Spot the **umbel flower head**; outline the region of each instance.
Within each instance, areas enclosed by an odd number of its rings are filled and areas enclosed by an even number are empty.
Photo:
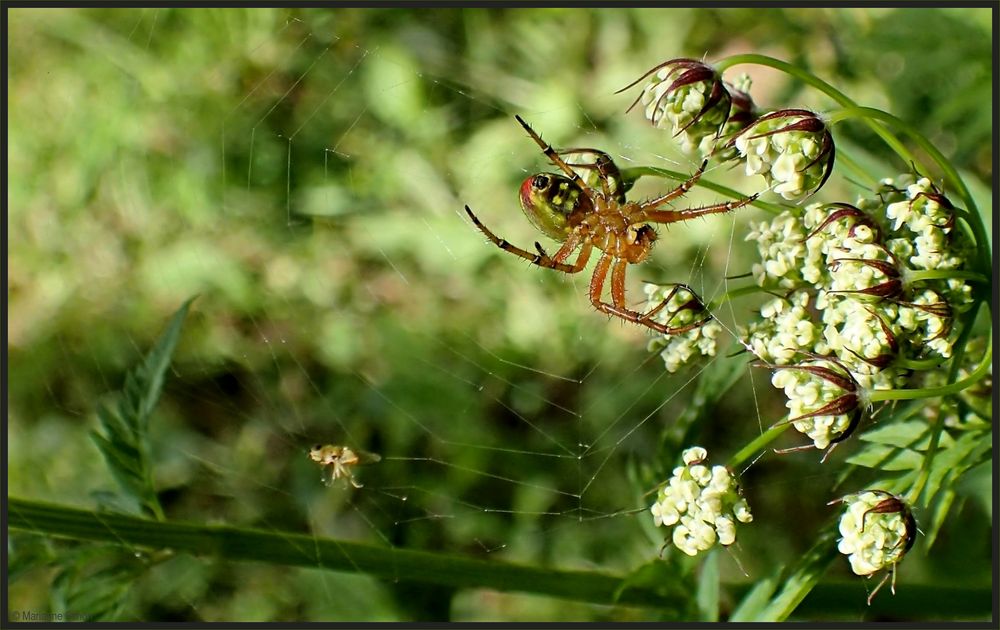
[[[772,384],[778,388],[783,388],[788,399],[786,405],[792,418],[788,421],[797,430],[810,438],[817,449],[829,449],[823,457],[824,461],[834,446],[849,436],[860,422],[862,411],[861,399],[864,394],[851,372],[835,359],[814,355],[798,364],[785,366],[758,364],[773,369]],[[789,450],[798,450],[805,447],[796,447]]]
[[[917,531],[916,522],[909,508],[901,498],[882,490],[870,490],[833,501],[829,504],[842,503],[846,506],[839,525],[841,537],[837,547],[840,552],[847,555],[854,574],[869,577],[882,570],[890,571],[868,597],[869,606],[875,595],[891,574],[892,578],[892,591],[895,595],[895,571],[898,564],[913,545]]]
[[[683,465],[674,469],[672,478],[659,490],[656,501],[651,508],[655,526],[674,527],[670,542],[690,557],[709,549],[717,543],[727,547],[735,542],[735,522],[750,523],[752,518],[747,502],[741,496],[736,480],[726,467],[719,465],[709,467],[703,464],[708,455],[705,448],[694,446],[682,452]]]
[[[785,199],[796,200],[803,198],[821,188],[831,174],[835,157],[835,147],[832,135],[824,122],[813,112],[801,109],[783,109],[765,114],[730,141],[746,161],[746,175],[762,174],[770,187]]]
[[[972,305],[972,283],[962,278],[974,249],[963,231],[955,228],[957,208],[927,179],[905,175],[882,181],[872,194],[850,203],[818,203],[788,209],[767,221],[753,222],[747,239],[755,242],[761,259],[751,267],[756,284],[780,297],[761,306],[761,320],[749,324],[740,334],[745,347],[767,364],[790,365],[798,352],[833,356],[866,390],[891,389],[905,385],[915,374],[908,360],[950,359],[958,334],[954,321]]]
[[[703,156],[711,155],[729,117],[733,100],[720,75],[714,68],[698,60],[682,58],[676,58],[662,63],[619,92],[629,89],[643,80],[648,79],[640,95],[628,110],[642,101],[645,116],[654,127],[671,129],[686,153],[701,152]]]
[[[722,330],[721,324],[712,318],[696,295],[684,285],[662,285],[647,283],[644,288],[651,308],[648,312],[653,320],[673,328],[692,327],[689,331],[668,335],[659,335],[650,340],[647,349],[651,351],[659,351],[668,372],[675,372],[695,355],[704,356],[715,356],[718,342],[718,337]]]

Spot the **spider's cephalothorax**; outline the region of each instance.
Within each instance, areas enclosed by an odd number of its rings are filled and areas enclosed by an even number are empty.
[[[583,271],[594,248],[601,252],[590,283],[589,298],[597,310],[666,334],[678,334],[702,325],[708,318],[689,324],[674,327],[652,319],[666,306],[666,300],[644,314],[628,308],[625,299],[625,279],[627,266],[645,260],[657,238],[651,223],[668,224],[710,214],[727,212],[752,203],[757,195],[735,201],[679,210],[661,208],[683,196],[701,177],[707,162],[703,162],[694,175],[671,191],[645,202],[625,201],[627,186],[617,167],[606,153],[593,149],[571,149],[557,152],[540,138],[519,116],[514,116],[554,165],[561,170],[561,174],[542,173],[528,177],[520,187],[521,208],[533,225],[546,235],[562,243],[558,251],[550,256],[537,241],[534,253],[517,247],[496,235],[483,225],[467,205],[466,211],[476,226],[495,245],[534,264],[567,273]],[[603,301],[603,290],[609,271],[611,275],[611,303]],[[574,263],[566,263],[575,250],[580,250]]]

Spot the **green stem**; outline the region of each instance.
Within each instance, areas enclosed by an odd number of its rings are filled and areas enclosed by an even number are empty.
[[[911,490],[908,497],[910,502],[916,504],[924,489],[931,473],[933,460],[936,455],[941,435],[944,430],[945,413],[938,413],[937,418],[931,430],[931,437],[926,454],[923,459],[919,476]],[[947,380],[948,384],[954,384],[966,351],[968,339],[971,334],[981,301],[976,301],[964,318],[964,325],[961,332],[956,341],[956,349],[951,360],[952,361]],[[988,347],[987,356],[991,351]],[[990,363],[988,358],[985,363]]]
[[[914,282],[932,280],[963,279],[985,284],[989,283],[989,279],[978,272],[958,270],[921,270],[917,271],[906,271],[905,277],[906,282]]]
[[[688,596],[680,586],[655,589],[630,585],[625,576],[591,571],[560,570],[431,552],[369,545],[296,533],[172,522],[160,522],[128,515],[90,511],[10,497],[8,501],[9,528],[79,540],[100,541],[147,549],[163,549],[240,561],[252,561],[360,573],[391,581],[415,581],[464,588],[486,588],[504,591],[520,591],[605,605],[616,604],[683,610]]]
[[[940,359],[910,359],[903,357],[897,357],[893,364],[898,367],[910,370],[923,371],[938,368],[944,361]]]
[[[819,90],[843,107],[856,107],[856,103],[847,96],[826,82],[797,66],[765,55],[753,54],[740,54],[725,58],[714,64],[716,68],[720,73],[733,66],[741,64],[752,64],[770,67],[784,72]],[[918,163],[915,158],[895,135],[881,124],[873,120],[867,120],[868,126],[895,152],[907,163]]]
[[[706,307],[709,312],[713,312],[727,302],[735,298],[767,291],[763,287],[753,284],[729,290],[724,294],[710,301]]]
[[[908,400],[939,397],[956,394],[980,381],[986,374],[991,366],[992,352],[992,330],[988,338],[987,349],[981,362],[977,367],[967,378],[939,387],[912,389],[876,390],[868,392],[867,397],[869,402],[880,402],[894,400]]]
[[[654,607],[687,606],[685,602],[636,586],[625,589],[626,581],[623,577],[588,571],[558,571],[490,561],[455,558],[444,554],[387,548],[284,532],[265,532],[224,527],[155,522],[148,519],[108,513],[97,513],[10,497],[8,507],[10,529],[71,539],[97,541],[163,550],[154,561],[169,559],[173,552],[200,554],[232,559],[364,573],[390,580],[411,578],[466,588],[486,587],[530,592],[601,604],[615,603]],[[945,617],[979,618],[991,614],[989,588],[963,588],[938,584],[909,584],[895,597],[879,597],[872,605],[873,612],[912,615],[915,610],[924,610]],[[858,580],[815,584],[795,613],[817,618],[840,611],[845,600],[864,595]],[[753,585],[746,583],[724,585],[735,598],[740,599]],[[547,589],[536,589],[538,573]]]
[[[727,464],[728,467],[735,471],[739,471],[745,463],[757,455],[763,449],[772,442],[792,425],[786,421],[781,420],[762,433],[731,457]]]
[[[621,169],[621,176],[627,187],[642,176],[650,176],[673,179],[679,181],[686,181],[690,175],[662,168],[646,166]],[[729,187],[702,178],[697,182],[697,186],[722,194],[734,199],[746,197],[747,195]],[[751,205],[773,214],[778,214],[785,210],[782,206],[757,199]]]
[[[832,124],[851,118],[859,118],[866,121],[877,120],[889,123],[907,134],[930,156],[941,169],[947,180],[955,189],[964,202],[967,211],[959,214],[972,230],[980,257],[980,267],[987,270],[990,266],[989,239],[975,200],[955,168],[945,156],[913,126],[887,112],[875,108],[859,106],[852,104],[843,109],[832,113],[829,118]]]
[[[917,160],[894,134],[881,123],[888,123],[908,134],[940,167],[951,184],[960,194],[971,216],[966,219],[974,234],[980,256],[979,268],[985,270],[991,267],[988,237],[976,204],[964,182],[948,159],[915,128],[896,117],[878,109],[858,106],[854,101],[831,85],[795,65],[768,56],[756,54],[740,54],[725,58],[714,64],[720,73],[733,66],[741,64],[755,64],[773,68],[784,72],[821,91],[845,109],[830,116],[831,124],[848,117],[860,117],[884,142],[906,162],[920,166],[920,170],[927,172],[926,168]]]

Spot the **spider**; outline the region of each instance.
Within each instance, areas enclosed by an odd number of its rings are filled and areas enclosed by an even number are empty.
[[[356,481],[349,467],[371,463],[376,463],[382,459],[379,455],[362,451],[355,451],[349,447],[345,446],[326,445],[316,444],[309,452],[309,458],[320,464],[323,469],[322,477],[324,484],[328,486],[338,479],[343,478],[356,488],[360,488],[364,486]]]
[[[542,173],[525,178],[520,187],[520,204],[529,221],[544,234],[563,244],[554,255],[549,255],[539,242],[535,242],[535,253],[520,248],[499,237],[483,224],[466,204],[465,210],[477,228],[496,246],[533,264],[570,274],[584,270],[594,247],[601,252],[590,282],[589,299],[598,311],[638,324],[667,335],[679,334],[697,328],[711,319],[711,315],[691,323],[673,327],[652,319],[680,289],[696,295],[689,287],[677,283],[664,301],[644,314],[626,307],[625,280],[628,265],[641,263],[647,258],[657,238],[652,223],[669,224],[711,214],[728,212],[756,201],[757,194],[740,200],[679,210],[661,208],[681,197],[693,187],[703,173],[708,161],[704,161],[691,177],[671,191],[645,202],[626,201],[624,182],[617,168],[606,153],[593,149],[572,149],[556,152],[519,116],[514,117],[562,174]],[[561,156],[585,155],[592,163],[569,163]],[[602,299],[605,284],[609,271],[611,275],[611,303]],[[565,262],[578,248],[579,252],[574,263]],[[599,188],[580,176],[583,171],[589,180],[599,181]]]

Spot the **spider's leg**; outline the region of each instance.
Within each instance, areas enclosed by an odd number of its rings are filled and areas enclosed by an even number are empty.
[[[704,324],[704,320],[677,327],[671,327],[645,318],[643,314],[623,306],[605,302],[602,299],[604,284],[614,258],[605,252],[599,260],[595,268],[590,285],[589,295],[592,305],[599,311],[633,323],[639,324],[666,335],[681,334]],[[620,272],[612,272],[612,285],[616,282],[615,277],[620,275],[622,286],[620,300],[624,303],[624,271]],[[618,291],[613,285],[612,290],[612,300],[619,299],[613,294]]]
[[[611,272],[611,290],[612,304],[617,308],[622,309],[626,308],[625,299],[625,279],[628,262],[620,259],[615,262]]]
[[[758,198],[759,192],[748,197],[738,200],[692,208],[680,210],[655,210],[652,202],[642,205],[634,220],[639,220],[667,224],[691,219],[711,214],[726,213],[753,203]]]
[[[578,232],[573,232],[564,243],[552,258],[555,263],[565,263],[566,260],[579,245],[583,243],[576,261],[572,265],[574,272],[579,272],[586,266],[593,248],[590,243],[584,241],[582,235]]]
[[[597,160],[591,164],[571,164],[567,162],[568,165],[575,169],[596,170],[601,183],[602,194],[609,199],[613,197],[609,180],[612,174],[609,165],[614,166],[609,156],[604,152],[588,148],[575,148],[563,150],[559,152],[561,156],[580,154],[597,155]],[[624,193],[618,189],[614,195],[620,202],[624,202]]]
[[[566,273],[575,273],[580,271],[586,263],[586,259],[583,260],[583,265],[578,259],[577,264],[571,265],[556,261],[554,258],[541,253],[533,253],[515,246],[496,235],[485,226],[472,211],[469,206],[465,206],[465,210],[477,228],[495,245],[503,250],[520,257],[536,265],[557,270]],[[572,234],[560,250],[560,253],[573,240],[579,243]],[[589,248],[585,248],[585,251],[589,257]],[[585,252],[581,251],[581,259]]]
[[[542,140],[540,136],[519,116],[515,114],[515,118],[528,133],[531,138],[535,141],[552,163],[560,168],[575,184],[583,193],[589,197],[588,188],[577,173],[569,166],[549,144]]]
[[[665,203],[682,196],[688,192],[697,182],[701,177],[708,163],[707,158],[701,164],[695,173],[689,179],[682,183],[674,189],[665,194],[641,204],[640,207],[640,212],[645,212]],[[639,221],[643,219],[636,219]]]
[[[645,320],[649,320],[656,316],[659,312],[665,308],[678,292],[682,289],[686,291],[692,296],[690,300],[680,306],[670,314],[666,321],[668,322],[681,311],[688,308],[696,309],[705,311],[705,317],[697,324],[700,325],[706,323],[712,319],[712,315],[707,310],[697,293],[687,285],[680,283],[675,283],[669,293],[655,307],[648,311],[643,316]]]

